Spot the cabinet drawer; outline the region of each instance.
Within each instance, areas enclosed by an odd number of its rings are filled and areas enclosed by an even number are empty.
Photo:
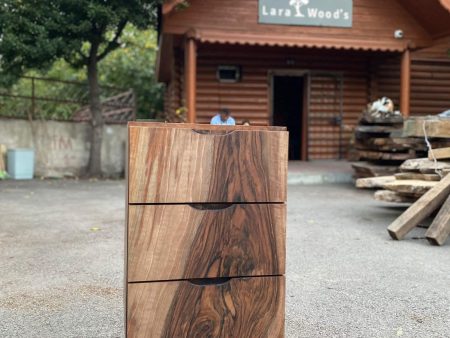
[[[128,172],[129,182],[128,191],[129,203],[135,204],[158,203],[212,203],[255,202],[286,202],[286,196],[288,135],[287,131],[274,131],[266,129],[219,128],[197,127],[156,127],[139,125],[129,125],[129,155]]]
[[[185,281],[142,283],[128,284],[127,337],[237,337],[241,338],[260,337],[284,337],[284,314],[285,284],[284,275],[273,277],[258,277],[242,279],[232,279],[221,284],[204,284],[199,281]]]
[[[286,208],[285,204],[251,204],[211,205],[130,205],[128,221],[128,281],[133,282],[143,281],[225,277],[242,277],[262,275],[280,275],[285,273],[285,228]]]

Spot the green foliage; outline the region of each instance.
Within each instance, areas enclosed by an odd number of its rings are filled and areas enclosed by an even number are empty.
[[[9,176],[7,172],[3,170],[0,170],[0,180],[4,180],[8,178]]]
[[[24,79],[18,81],[19,75],[42,76],[64,80],[87,81],[86,68],[92,55],[99,64],[99,76],[100,84],[125,88],[133,88],[137,94],[138,116],[142,118],[150,118],[162,109],[162,88],[155,82],[154,65],[156,50],[156,33],[152,30],[141,30],[155,24],[156,7],[160,1],[114,0],[103,1],[85,0],[49,0],[45,1],[31,0],[4,0],[0,6],[0,84],[11,86],[10,94],[31,95],[30,80]],[[88,99],[86,87],[36,81],[36,95],[52,98],[69,99]],[[79,105],[50,102],[36,101],[36,117],[48,118],[68,119]],[[13,100],[0,96],[0,115],[13,115],[26,116],[30,106],[29,100]],[[101,96],[106,97],[111,93],[104,91]]]
[[[82,67],[94,61],[99,62],[107,55],[120,46],[120,37],[128,22],[142,29],[155,25],[156,7],[160,1],[156,0],[110,0],[106,1],[86,0],[3,0],[0,6],[0,49],[1,53],[0,64],[1,81],[10,84],[28,69],[35,69],[44,70],[49,69],[55,60],[63,58],[74,67]]]
[[[107,84],[123,88],[130,88],[134,89],[137,98],[138,118],[154,118],[156,114],[163,110],[163,93],[162,86],[157,83],[155,75],[155,63],[157,48],[157,41],[156,32],[152,30],[140,31],[134,27],[128,26],[123,33],[121,38],[122,44],[121,48],[114,51],[100,64],[100,84]]]

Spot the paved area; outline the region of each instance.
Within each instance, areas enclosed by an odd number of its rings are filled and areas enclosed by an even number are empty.
[[[386,226],[401,212],[402,208],[388,206],[372,200],[369,192],[355,190],[349,185],[291,185],[289,189],[288,228],[287,316],[286,331],[288,337],[450,337],[450,244],[440,248],[429,246],[423,238],[425,230],[419,228],[404,242],[393,242],[387,235]],[[83,181],[33,181],[29,182],[0,182],[0,337],[121,337],[123,328],[123,305],[122,301],[123,257],[124,181],[93,182]]]
[[[307,185],[329,183],[327,184],[336,183],[351,183],[353,180],[353,171],[349,162],[343,160],[339,161],[333,160],[320,160],[316,161],[310,161],[306,162],[300,161],[289,161],[289,170],[288,183],[293,185],[298,184]]]

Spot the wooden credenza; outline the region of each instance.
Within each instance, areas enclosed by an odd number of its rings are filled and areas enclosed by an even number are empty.
[[[284,337],[285,289],[285,241],[288,134],[283,127],[230,127],[183,124],[129,123],[127,211],[125,268],[126,278],[125,296],[127,337]]]

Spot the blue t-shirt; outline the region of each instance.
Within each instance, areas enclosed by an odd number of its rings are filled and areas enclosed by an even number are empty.
[[[234,125],[236,124],[234,119],[231,117],[229,117],[224,123],[221,119],[220,114],[219,114],[215,116],[211,119],[210,125]]]

